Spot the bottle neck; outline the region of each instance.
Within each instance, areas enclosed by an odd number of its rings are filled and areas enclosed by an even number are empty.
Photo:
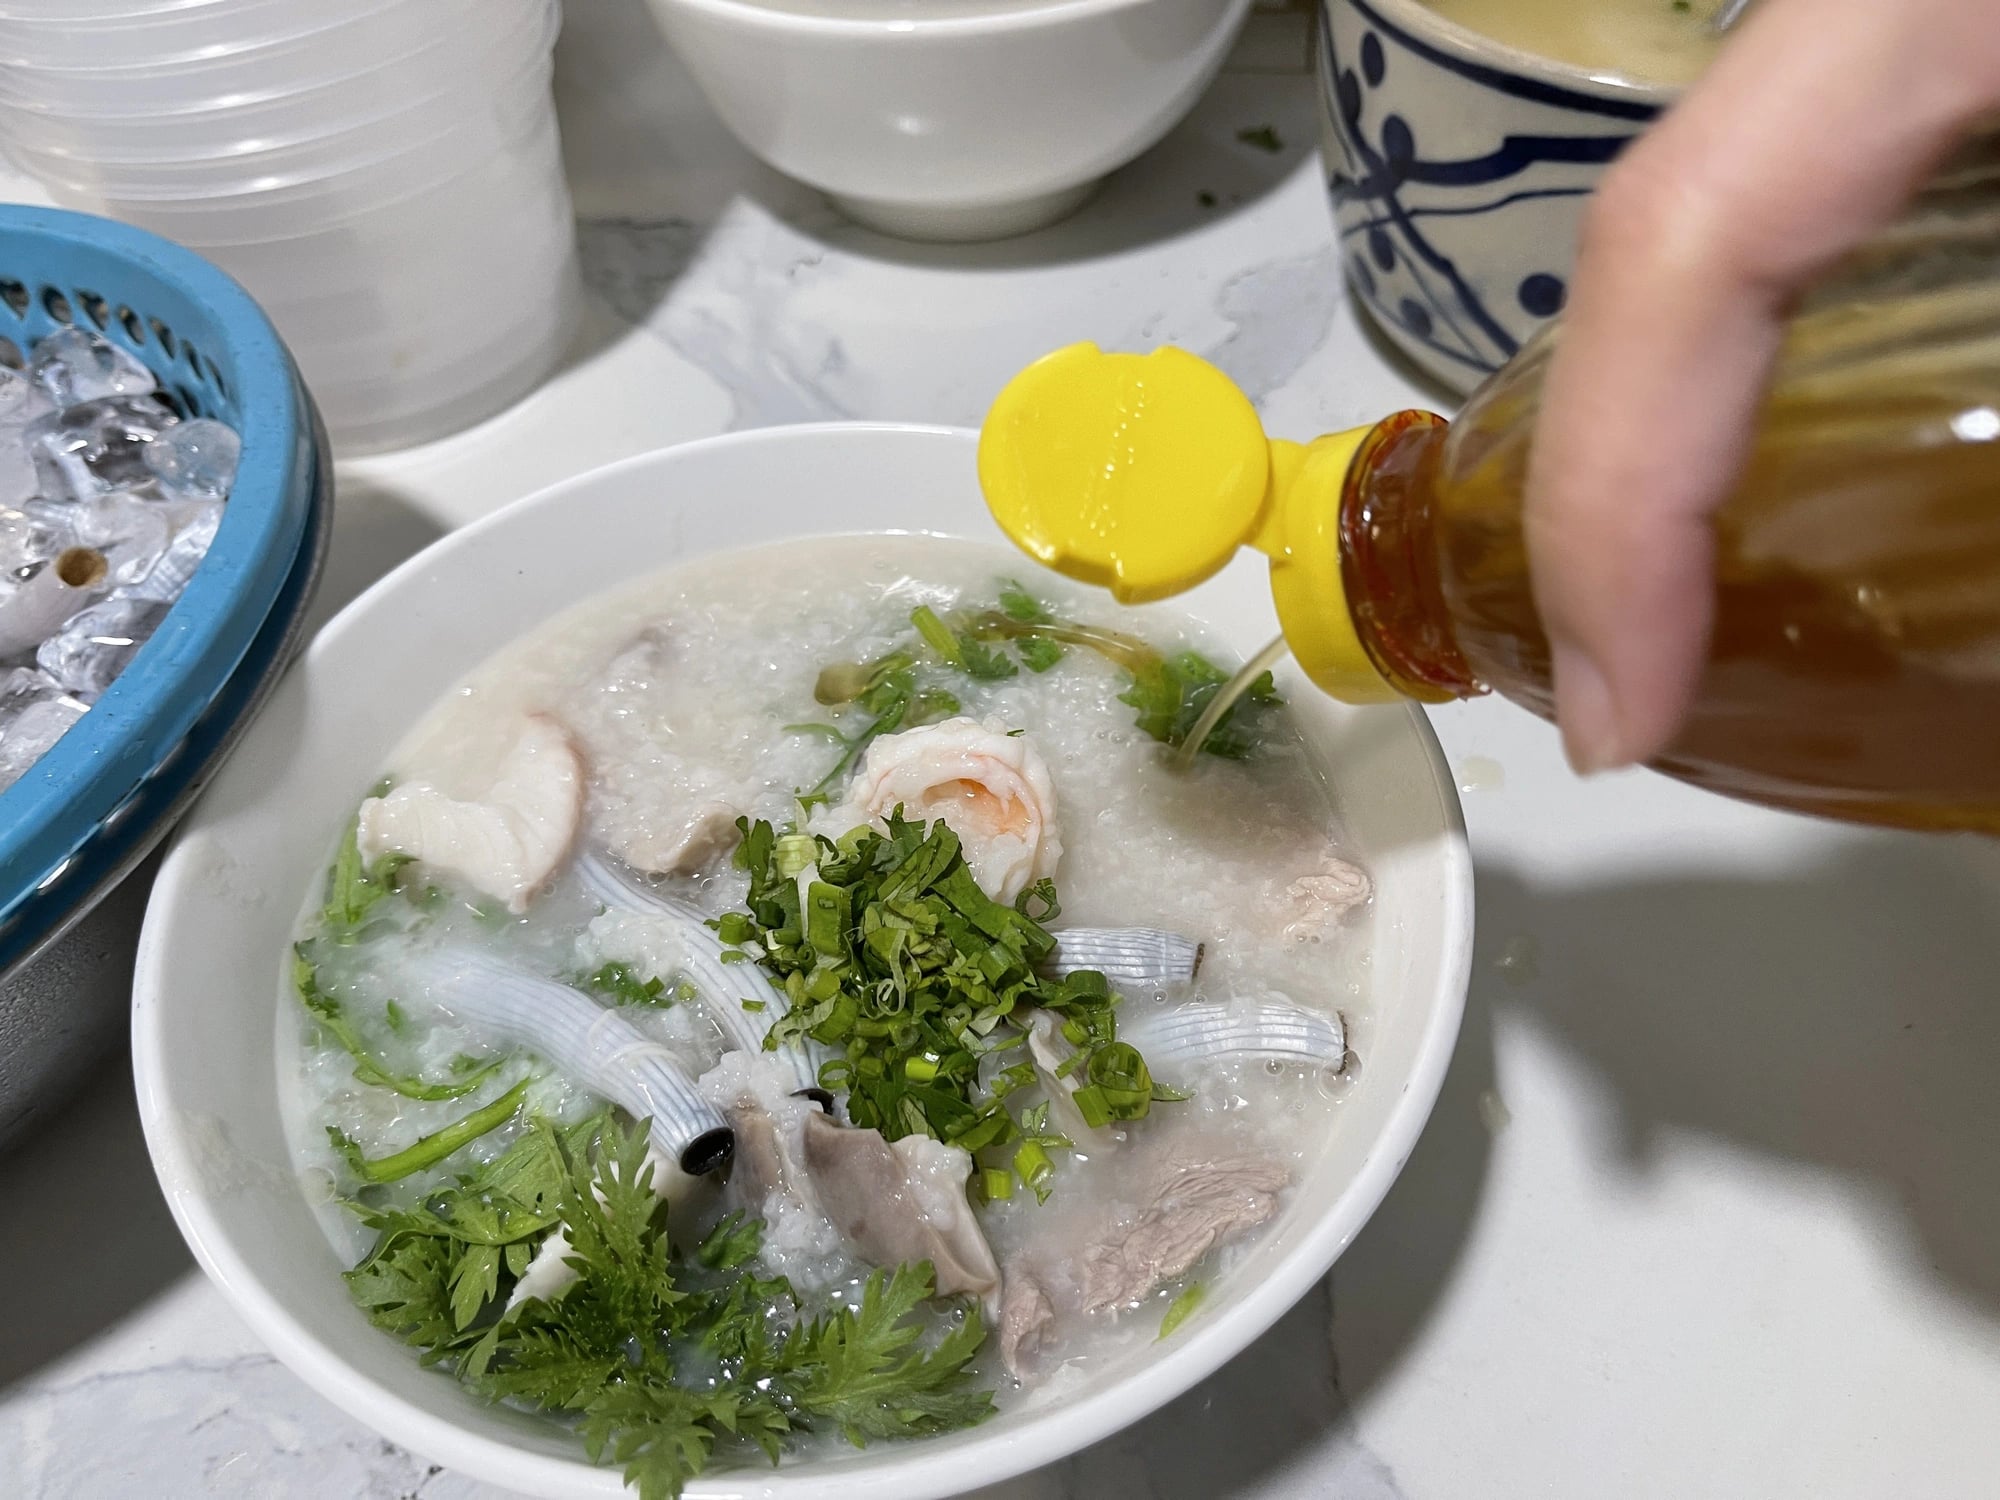
[[[1429,411],[1406,410],[1387,417],[1370,430],[1351,460],[1341,496],[1339,531],[1342,579],[1350,617],[1364,649],[1384,678],[1403,696],[1425,702],[1441,703],[1478,695],[1486,690],[1460,650],[1442,586],[1436,489],[1448,423]]]

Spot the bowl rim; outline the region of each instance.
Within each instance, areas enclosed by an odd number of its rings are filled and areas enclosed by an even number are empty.
[[[1266,1278],[1249,1286],[1225,1317],[1199,1321],[1145,1370],[1036,1413],[1033,1443],[1022,1434],[973,1435],[939,1453],[918,1442],[881,1450],[902,1459],[892,1476],[868,1470],[815,1477],[815,1500],[870,1500],[889,1482],[900,1500],[935,1500],[1017,1476],[1102,1441],[1181,1395],[1236,1356],[1308,1293],[1373,1214],[1407,1161],[1433,1109],[1456,1045],[1471,974],[1474,898],[1472,860],[1455,779],[1428,719],[1416,704],[1404,708],[1441,811],[1439,853],[1445,898],[1435,945],[1440,955],[1439,981],[1409,1074],[1355,1175],[1335,1203]],[[181,890],[201,883],[198,814],[176,836],[155,883],[135,963],[132,1040],[135,1083],[144,1135],[174,1219],[199,1264],[260,1340],[289,1368],[344,1412],[401,1445],[479,1479],[535,1494],[589,1484],[607,1497],[626,1494],[618,1469],[517,1447],[414,1407],[344,1360],[267,1290],[212,1209],[213,1190],[175,1181],[174,1161],[187,1145],[162,1061],[169,1009],[154,999],[170,982],[172,949],[165,916]],[[533,509],[560,504],[571,489],[655,464],[684,449],[803,445],[885,435],[977,447],[972,429],[893,422],[824,422],[726,433],[641,454],[559,481],[435,541],[363,592],[318,633],[297,667],[308,675],[348,629],[414,578],[434,575],[440,559]],[[760,1487],[758,1471],[732,1470],[694,1480],[687,1488],[688,1500],[737,1500],[764,1494],[797,1495],[776,1468],[777,1489]]]
[[[759,32],[817,36],[830,39],[954,37],[1024,33],[1055,29],[1076,22],[1114,16],[1158,4],[1163,0],[986,0],[992,9],[941,16],[812,14],[754,0],[647,0],[660,16],[676,10],[699,14]],[[1217,0],[1222,11],[1245,9],[1248,0]]]
[[[1468,65],[1486,75],[1480,80],[1509,92],[1520,92],[1509,86],[1523,80],[1580,96],[1574,100],[1548,99],[1542,102],[1587,105],[1598,110],[1645,120],[1676,101],[1684,88],[1610,70],[1594,69],[1539,54],[1496,39],[1441,14],[1421,0],[1320,0],[1320,8],[1329,13],[1335,4],[1345,4],[1423,54],[1445,53],[1440,60],[1462,67]]]

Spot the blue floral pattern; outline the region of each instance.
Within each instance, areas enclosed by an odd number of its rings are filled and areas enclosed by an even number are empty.
[[[1588,95],[1455,55],[1391,23],[1364,0],[1323,0],[1319,20],[1319,73],[1328,179],[1350,282],[1373,312],[1419,360],[1456,386],[1468,384],[1502,365],[1537,328],[1561,310],[1582,204],[1604,168],[1657,112],[1656,106],[1639,98]]]

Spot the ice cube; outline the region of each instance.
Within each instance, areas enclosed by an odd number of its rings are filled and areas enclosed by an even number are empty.
[[[23,582],[0,585],[0,662],[32,653],[76,615],[105,595],[111,587],[106,557],[87,547],[70,547],[49,562],[32,570]]]
[[[65,690],[89,703],[103,693],[152,635],[171,606],[158,601],[127,598],[108,598],[81,611],[41,645],[35,656],[39,666]]]
[[[171,541],[159,559],[140,581],[116,589],[118,596],[171,603],[179,598],[209,549],[221,522],[224,506],[220,501],[187,506]]]
[[[28,424],[53,412],[54,405],[40,388],[18,371],[0,366],[0,506],[14,506],[40,493],[40,479],[28,448],[25,431]]]
[[[0,429],[0,507],[15,507],[39,495],[41,488],[41,480],[32,456],[18,430]]]
[[[146,577],[168,550],[174,533],[173,515],[180,507],[171,507],[129,491],[114,490],[90,499],[74,501],[59,507],[38,506],[35,513],[46,516],[57,510],[68,518],[72,544],[93,548],[106,556],[112,586],[130,585]]]
[[[87,710],[87,705],[64,692],[61,685],[36,668],[15,668],[0,674],[0,791],[16,783]]]
[[[28,368],[30,376],[60,408],[120,395],[141,395],[158,389],[152,372],[137,358],[92,331],[69,327],[48,335],[35,346]]]
[[[69,507],[31,498],[16,507],[0,504],[0,588],[53,558],[72,542]]]
[[[144,450],[154,437],[177,420],[171,411],[152,397],[116,396],[86,402],[40,417],[25,429],[45,497],[85,499],[113,490],[148,483],[152,476],[144,461]]]
[[[175,424],[146,447],[143,459],[166,497],[176,499],[220,500],[226,498],[233,483],[241,448],[240,436],[225,424],[204,417]]]
[[[23,428],[27,423],[56,409],[56,404],[35,382],[18,370],[0,367],[0,428]]]

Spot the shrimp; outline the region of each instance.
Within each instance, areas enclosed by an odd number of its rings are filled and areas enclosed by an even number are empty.
[[[975,882],[991,898],[1010,903],[1037,881],[1052,876],[1062,851],[1057,825],[1055,793],[1047,765],[1031,742],[991,721],[984,724],[962,717],[881,737],[870,745],[843,804],[828,815],[828,824],[844,829],[887,817],[900,806],[905,817],[926,822],[942,821],[957,835]]]

